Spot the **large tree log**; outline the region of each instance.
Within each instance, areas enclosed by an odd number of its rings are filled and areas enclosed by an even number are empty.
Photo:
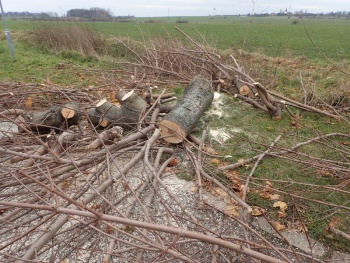
[[[146,110],[147,104],[144,99],[140,97],[133,91],[125,93],[125,91],[121,91],[116,94],[117,99],[121,104],[121,108],[115,105],[105,99],[100,101],[96,106],[88,111],[88,116],[93,125],[98,126],[105,128],[109,126],[118,125],[122,126],[124,128],[129,128],[133,127],[137,124],[141,114]]]
[[[214,94],[211,83],[207,80],[200,76],[196,76],[186,88],[182,99],[180,99],[173,109],[158,124],[161,130],[161,134],[164,138],[164,140],[170,143],[181,143],[184,139],[195,126],[200,117],[213,101]]]
[[[77,125],[81,117],[80,109],[77,103],[72,102],[66,104],[62,106],[53,106],[45,111],[41,112],[27,112],[23,113],[22,117],[22,121],[19,127],[19,132],[22,132],[24,127],[39,133],[48,132],[52,129],[58,130],[65,129],[73,125]]]

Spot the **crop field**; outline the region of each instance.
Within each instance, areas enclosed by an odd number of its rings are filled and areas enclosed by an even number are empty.
[[[228,49],[243,49],[250,52],[262,52],[267,55],[284,57],[289,56],[300,56],[309,59],[323,59],[320,53],[313,44],[312,41],[330,58],[335,60],[350,59],[350,53],[348,50],[348,43],[350,43],[350,20],[342,19],[304,19],[303,21],[297,18],[277,17],[259,18],[237,17],[229,16],[226,18],[218,16],[219,17],[182,17],[181,20],[187,20],[189,24],[179,24],[175,22],[180,18],[139,18],[129,22],[120,23],[112,22],[94,22],[96,23],[84,22],[84,23],[102,33],[120,37],[128,37],[139,40],[143,37],[181,37],[174,27],[178,26],[190,35],[194,35],[198,32],[204,36],[210,44],[214,45],[219,49],[223,50]],[[24,29],[30,29],[43,22],[33,22],[20,20],[14,21],[9,20],[9,28],[14,32]],[[144,23],[151,20],[154,23]]]

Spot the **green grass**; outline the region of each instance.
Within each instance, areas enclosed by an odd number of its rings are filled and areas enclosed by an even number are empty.
[[[345,180],[337,178],[335,174],[328,174],[317,168],[310,167],[310,165],[284,159],[266,156],[259,165],[251,179],[250,191],[247,197],[249,205],[255,205],[266,209],[268,218],[272,221],[278,221],[286,226],[301,220],[309,229],[308,234],[312,237],[323,242],[335,250],[341,250],[349,253],[350,249],[346,240],[330,234],[325,230],[333,217],[340,218],[341,224],[337,227],[348,233],[350,228],[349,210],[337,209],[337,205],[344,205],[350,209],[349,194],[330,189],[322,188],[327,186],[335,188]],[[276,146],[283,148],[289,148],[298,143],[320,135],[335,132],[348,134],[349,126],[342,122],[337,122],[308,112],[300,119],[298,128],[291,124],[290,116],[284,111],[281,121],[272,121],[268,115],[253,108],[235,99],[225,98],[223,109],[224,115],[221,119],[214,116],[204,118],[203,128],[209,129],[225,129],[226,133],[230,135],[230,139],[222,143],[217,142],[214,138],[209,136],[208,143],[211,142],[213,148],[218,150],[221,155],[232,155],[231,159],[224,159],[229,163],[235,163],[240,159],[248,159],[266,150],[269,145],[281,134],[283,136]],[[350,138],[340,138],[333,138],[324,144],[318,143],[310,144],[299,149],[300,152],[324,159],[350,161],[350,156],[344,156],[333,149],[342,149],[343,145],[350,145]],[[281,200],[288,204],[287,217],[279,219],[277,209],[273,208],[274,201],[265,199],[259,195],[264,188],[266,179],[273,183],[274,188],[281,196]],[[236,169],[243,185],[254,164],[255,163]],[[215,171],[215,167],[210,165],[213,174],[218,178],[222,178],[222,174]],[[350,188],[348,184],[341,189],[349,192]],[[336,206],[317,203],[316,201],[327,202]],[[329,148],[325,145],[332,145],[336,148]],[[301,198],[291,197],[290,193]],[[308,161],[307,157],[300,160]],[[349,147],[345,147],[349,152]]]
[[[300,56],[315,60],[323,58],[319,52],[313,45],[307,35],[304,28],[303,23],[293,24],[291,19],[284,17],[249,18],[245,17],[235,17],[231,16],[226,19],[222,17],[183,17],[182,19],[189,20],[189,24],[176,24],[177,17],[165,18],[153,18],[162,22],[160,23],[143,23],[149,18],[143,18],[137,19],[138,23],[86,22],[82,23],[93,28],[102,33],[123,38],[128,37],[134,39],[141,40],[143,36],[156,37],[181,37],[180,33],[173,28],[178,26],[190,35],[195,35],[198,30],[209,42],[216,45],[218,49],[224,50],[229,48],[238,49],[243,49],[247,51],[254,52],[260,51],[269,56]],[[350,41],[350,20],[342,19],[306,19],[304,22],[314,41],[325,54],[336,61],[344,59],[350,59],[350,52],[348,52],[348,44]],[[15,34],[20,30],[31,29],[43,22],[31,21],[27,21],[19,19],[15,21],[9,20],[9,26],[11,31]],[[63,25],[68,22],[55,22]]]

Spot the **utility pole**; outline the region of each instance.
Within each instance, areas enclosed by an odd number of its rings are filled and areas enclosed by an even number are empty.
[[[14,50],[10,33],[10,30],[9,30],[6,22],[5,13],[4,13],[2,4],[1,0],[0,1],[0,6],[2,17],[2,19],[4,23],[6,39],[7,39],[8,47],[10,51],[10,55],[13,60],[15,59],[14,52]]]

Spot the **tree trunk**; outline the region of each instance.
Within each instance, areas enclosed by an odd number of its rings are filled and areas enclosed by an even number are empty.
[[[142,98],[132,91],[127,93],[125,91],[121,91],[116,94],[116,99],[120,102],[122,106],[118,107],[105,99],[100,101],[96,106],[96,108],[90,109],[88,112],[88,116],[93,125],[97,126],[99,125],[104,128],[115,125],[119,125],[125,128],[132,128],[137,124],[141,114],[146,110],[147,104]]]
[[[43,133],[48,132],[52,129],[58,130],[65,129],[73,125],[77,125],[81,117],[81,114],[77,103],[71,102],[73,103],[68,103],[61,107],[59,106],[53,106],[47,110],[43,112],[27,112],[22,115],[23,120],[19,127],[19,132],[23,131],[22,125],[30,130],[35,131],[39,133]]]
[[[66,120],[66,124],[67,128],[73,125],[74,125],[78,124],[81,118],[81,113],[78,104],[75,102],[65,104],[61,109],[61,113],[62,115]]]
[[[206,109],[209,107],[213,100],[214,95],[211,83],[207,80],[197,75],[186,88],[182,99],[180,99],[173,109],[158,124],[161,130],[161,134],[164,138],[164,140],[170,143],[181,143],[184,139],[195,126],[197,122]]]

